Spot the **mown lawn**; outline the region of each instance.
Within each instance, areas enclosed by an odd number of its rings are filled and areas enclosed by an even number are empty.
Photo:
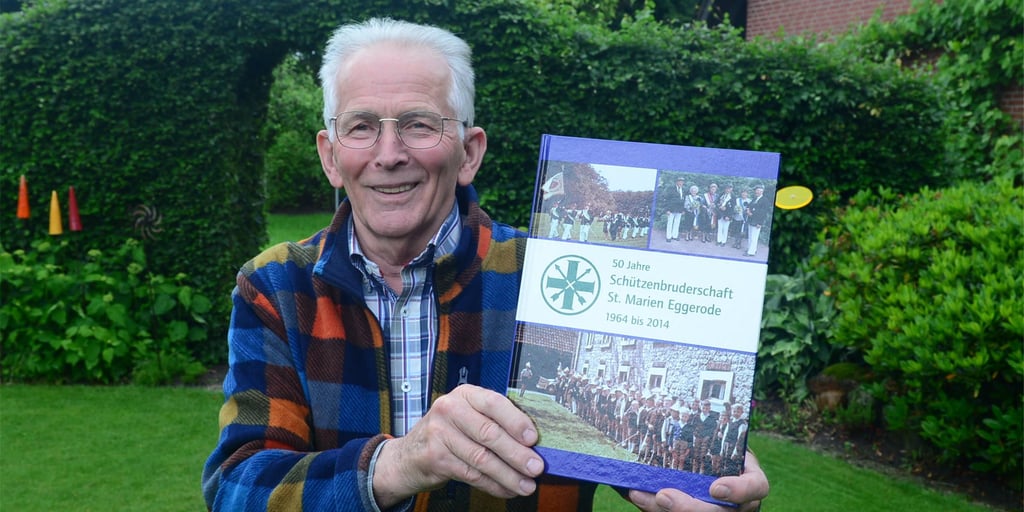
[[[197,388],[170,388],[0,385],[0,511],[135,511],[146,512],[195,511],[205,509],[200,492],[200,476],[203,462],[217,439],[217,412],[222,399],[220,393]],[[982,511],[990,509],[969,504],[964,497],[933,492],[911,481],[869,471],[782,440],[754,434],[750,445],[758,454],[772,484],[772,494],[762,510],[767,512],[790,511],[883,511],[903,512],[923,510],[960,511]],[[608,487],[600,487],[595,511],[622,512],[636,510]]]

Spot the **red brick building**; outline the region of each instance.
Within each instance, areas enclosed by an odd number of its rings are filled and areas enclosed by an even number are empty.
[[[888,21],[910,11],[912,0],[747,0],[746,33],[748,40],[759,36],[773,38],[781,32],[787,35],[798,35],[806,33],[835,34],[846,32],[854,25],[867,21],[880,12],[883,21]]]
[[[910,12],[912,0],[747,0],[745,30],[748,40],[756,37],[775,38],[781,35],[797,35],[810,33],[823,34],[839,34],[849,31],[851,27],[869,20],[880,12],[883,22]],[[1004,91],[1000,100],[1002,111],[1009,113],[1019,124],[1024,124],[1024,89],[1018,86]]]

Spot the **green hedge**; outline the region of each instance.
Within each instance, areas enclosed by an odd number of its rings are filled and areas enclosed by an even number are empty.
[[[892,193],[854,198],[862,206],[850,207],[825,232],[828,251],[814,263],[832,277],[830,288],[839,313],[833,328],[834,340],[859,351],[877,379],[871,390],[882,404],[889,427],[918,434],[940,450],[945,460],[974,462],[976,468],[1019,477],[1021,466],[1022,387],[1024,383],[1024,275],[1021,270],[1024,266],[1024,189],[1007,177],[985,183],[969,182],[954,187],[902,197]]]
[[[977,177],[975,171],[986,170],[989,163],[1012,151],[1018,164],[1024,141],[1021,125],[1000,108],[1000,96],[1024,84],[1024,2],[1016,0],[952,1],[915,0],[911,14],[883,23],[877,20],[864,26],[849,40],[865,58],[886,62],[893,62],[911,69],[921,69],[931,75],[941,87],[943,102],[948,105],[949,113],[945,119],[945,155],[950,168],[967,172],[959,177],[970,179]]]
[[[820,194],[845,196],[881,183],[901,192],[947,181],[940,167],[942,115],[933,86],[891,64],[864,63],[856,56],[806,42],[747,44],[736,31],[695,26],[667,27],[640,10],[636,20],[624,19],[619,31],[580,23],[573,12],[504,0],[408,2],[399,7],[387,2],[294,1],[98,0],[55,0],[28,4],[19,12],[0,15],[0,187],[4,204],[13,204],[19,175],[29,178],[34,216],[29,222],[0,222],[0,238],[8,249],[28,248],[31,241],[45,237],[49,191],[75,186],[86,231],[75,236],[90,248],[118,247],[124,239],[145,234],[135,228],[160,221],[143,241],[150,264],[164,276],[185,272],[199,289],[214,298],[218,333],[227,319],[227,295],[235,271],[265,240],[265,186],[262,158],[268,146],[264,126],[273,69],[292,51],[316,57],[330,30],[341,22],[380,14],[443,25],[466,37],[474,48],[478,78],[478,120],[489,132],[490,151],[478,179],[484,205],[500,219],[525,226],[531,201],[539,140],[543,133],[772,151],[783,154],[780,185],[806,184]],[[776,214],[771,266],[774,273],[794,268],[812,241],[824,203],[816,202],[806,209]],[[222,337],[215,336],[196,352],[208,355],[223,349]]]
[[[335,3],[261,2],[178,0],[59,0],[26,4],[20,12],[0,15],[0,156],[0,190],[4,203],[13,205],[20,174],[27,177],[33,214],[28,222],[13,222],[13,215],[0,223],[0,238],[7,249],[28,249],[32,241],[47,238],[50,190],[58,191],[66,208],[66,188],[75,186],[85,232],[66,234],[84,248],[111,249],[132,237],[141,239],[150,265],[163,275],[188,274],[192,284],[215,300],[215,336],[189,348],[206,359],[223,358],[229,291],[237,268],[257,251],[266,238],[261,157],[265,149],[259,137],[264,118],[271,72],[288,49],[320,46],[328,28],[341,20],[324,16],[324,12],[341,12]]]
[[[493,0],[458,5],[454,11],[430,19],[464,35],[474,48],[478,77],[477,122],[489,132],[489,152],[477,181],[483,204],[498,218],[522,227],[528,223],[540,136],[544,133],[780,152],[783,156],[780,184],[809,185],[823,199],[800,211],[777,211],[771,259],[772,271],[792,271],[813,242],[821,216],[839,199],[878,184],[909,192],[925,184],[940,185],[949,181],[941,165],[943,112],[937,100],[939,92],[926,80],[904,72],[893,63],[866,63],[855,54],[809,41],[746,43],[737,31],[725,26],[710,29],[700,24],[671,28],[646,17],[625,21],[617,32],[579,22],[572,12],[557,9],[537,10],[518,4]],[[271,153],[304,154],[310,127],[278,125]],[[294,171],[302,180],[323,180],[311,164]],[[274,98],[305,96],[283,90],[273,94]],[[320,109],[319,103],[308,102],[306,110]],[[287,188],[297,177],[278,181]],[[271,191],[279,183],[267,182]]]

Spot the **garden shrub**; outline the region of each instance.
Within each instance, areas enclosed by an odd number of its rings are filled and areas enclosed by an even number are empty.
[[[208,338],[206,315],[211,311],[211,301],[188,284],[187,276],[180,274],[171,278],[151,273],[142,244],[132,239],[110,252],[91,248],[84,255],[68,240],[54,239],[35,242],[30,249],[0,252],[0,296],[5,297],[0,307],[0,373],[5,381],[42,381],[54,383],[121,383],[130,380],[137,368],[140,383],[155,384],[191,380],[205,369],[192,358],[190,348]]]
[[[1024,189],[1009,176],[986,182],[966,182],[947,189],[923,189],[918,195],[902,196],[887,191],[859,194],[824,232],[827,250],[814,264],[830,278],[829,288],[839,312],[832,330],[835,342],[858,350],[876,378],[869,388],[882,407],[889,428],[916,434],[938,449],[942,460],[973,462],[973,468],[1018,477],[1021,465],[1022,386],[1024,382],[1024,275],[1021,271],[1024,252]],[[989,174],[1002,175],[1007,171],[992,170]]]
[[[59,0],[24,3],[20,11],[0,14],[0,142],[0,190],[9,205],[21,174],[29,182],[32,215],[26,233],[15,236],[14,222],[0,222],[0,237],[7,248],[29,250],[33,241],[47,238],[46,214],[51,189],[63,193],[74,185],[84,226],[83,245],[104,251],[134,237],[146,248],[148,264],[160,275],[188,275],[189,285],[218,300],[210,320],[217,335],[192,348],[205,360],[223,359],[230,301],[226,300],[237,270],[266,240],[260,134],[265,115],[270,72],[289,47],[313,47],[302,38],[321,41],[326,28],[321,25],[325,6],[319,3],[164,0],[137,2],[118,0]]]
[[[297,54],[287,58],[274,70],[266,123],[263,130],[263,139],[271,141],[265,157],[264,170],[267,210],[271,212],[332,211],[335,198],[333,189],[324,175],[315,145],[316,134],[322,127],[322,94],[316,81],[308,59],[300,59]]]
[[[835,316],[834,302],[827,289],[827,283],[814,271],[801,268],[791,276],[782,274],[769,274],[767,277],[755,382],[755,398],[762,399],[780,397],[790,404],[798,404],[807,399],[809,394],[807,380],[841,357],[844,349],[832,345],[832,326]]]

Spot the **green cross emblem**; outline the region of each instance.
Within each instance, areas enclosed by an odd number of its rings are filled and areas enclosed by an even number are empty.
[[[542,294],[548,306],[560,314],[571,315],[582,313],[591,307],[599,296],[600,280],[596,267],[586,259],[575,255],[561,256],[548,265],[542,277]]]

